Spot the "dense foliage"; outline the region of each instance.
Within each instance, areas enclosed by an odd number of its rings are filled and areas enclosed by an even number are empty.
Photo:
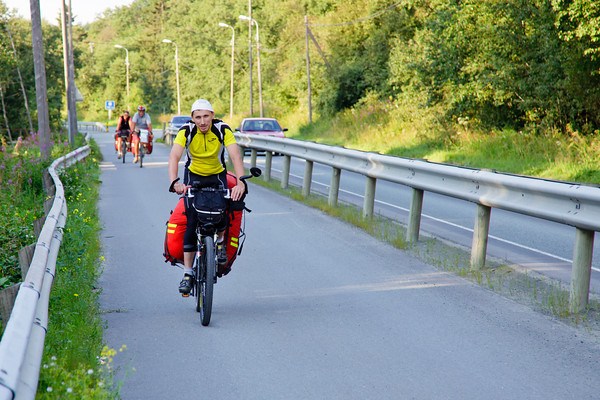
[[[0,206],[0,226],[4,227],[0,234],[0,288],[22,281],[21,272],[18,261],[18,252],[24,247],[35,243],[37,239],[34,235],[33,224],[35,220],[44,216],[43,204],[46,197],[43,186],[42,177],[43,170],[47,168],[51,161],[71,151],[64,138],[55,137],[52,149],[51,160],[43,161],[40,156],[38,136],[33,134],[11,146],[3,139],[0,151]]]
[[[2,98],[0,113],[0,133],[9,140],[29,134],[31,127],[36,131],[37,123],[35,78],[34,71],[31,33],[31,22],[20,18],[15,18],[7,9],[4,3],[0,0],[0,91]],[[47,96],[51,128],[57,133],[62,122],[64,83],[62,39],[60,27],[44,22],[43,27],[44,55],[46,68],[47,90]],[[7,127],[10,129],[11,137],[8,137]]]
[[[491,130],[498,128],[595,132],[600,125],[600,9],[594,0],[443,0],[252,0],[252,15],[259,27],[261,73],[265,115],[282,116],[306,112],[308,103],[305,51],[306,32],[310,30],[311,86],[316,117],[331,117],[341,111],[361,105],[368,99],[433,110],[449,126],[459,124]],[[221,21],[235,28],[234,109],[236,115],[249,114],[249,38],[253,47],[253,113],[259,113],[256,32],[248,36],[248,23],[237,18],[248,13],[248,0],[135,0],[131,5],[109,9],[92,24],[78,25],[75,11],[76,82],[85,99],[78,107],[81,119],[106,120],[105,100],[115,100],[118,110],[145,103],[154,117],[176,113],[177,101],[174,54],[178,51],[182,114],[197,97],[209,97],[222,115],[229,111],[231,30],[217,25]],[[0,35],[0,85],[6,92],[8,119],[13,126],[23,126],[22,98],[15,80],[15,67],[20,65],[33,104],[33,76],[27,23],[8,14],[0,1],[1,25],[11,30],[17,47],[17,57],[11,50],[7,35]],[[62,109],[59,93],[63,87],[59,28],[45,24],[45,45],[54,122]],[[116,44],[126,47],[130,65],[130,94],[126,92],[125,51]]]

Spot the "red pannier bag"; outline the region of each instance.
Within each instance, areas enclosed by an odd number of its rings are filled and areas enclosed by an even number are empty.
[[[170,217],[167,223],[164,245],[164,252],[165,262],[169,262],[173,265],[178,263],[183,265],[183,240],[186,229],[187,218],[185,214],[185,209],[184,200],[182,196],[179,200],[175,208],[171,213]]]
[[[180,198],[167,223],[167,227],[164,244],[164,252],[165,262],[169,262],[173,265],[178,264],[183,264],[183,240],[186,228],[187,220],[183,198]],[[237,256],[241,251],[241,247],[240,238],[244,236],[242,229],[242,223],[244,207],[244,202],[236,202],[234,207],[230,207],[228,211],[228,224],[225,234],[225,241],[227,248],[228,261],[226,265],[219,268],[226,270],[230,269]],[[234,187],[237,183],[237,179],[234,174],[227,172],[227,183],[229,188]]]
[[[237,203],[241,203],[241,207],[232,207],[231,205],[236,203],[231,202],[228,212],[228,226],[225,233],[225,240],[227,248],[227,255],[228,261],[225,266],[225,270],[230,269],[237,256],[241,251],[240,239],[243,235],[242,228],[241,229],[244,207],[242,202],[235,202]],[[237,183],[237,179],[234,174],[227,172],[227,182],[229,189],[233,188]]]
[[[148,139],[148,141],[146,145],[147,153],[148,155],[152,154],[153,148],[153,141],[152,136],[149,136]]]

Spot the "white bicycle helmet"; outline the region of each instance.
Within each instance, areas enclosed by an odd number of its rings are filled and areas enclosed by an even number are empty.
[[[197,99],[192,105],[191,109],[191,113],[192,113],[197,110],[206,110],[211,112],[215,112],[211,104],[208,100],[204,99]]]

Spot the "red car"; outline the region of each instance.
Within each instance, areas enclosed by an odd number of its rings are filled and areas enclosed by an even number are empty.
[[[236,128],[236,132],[237,131],[244,134],[253,134],[271,136],[278,137],[282,138],[285,137],[284,132],[288,130],[287,128],[282,128],[278,121],[273,118],[246,118],[242,120],[239,128]]]
[[[287,128],[282,128],[278,121],[273,118],[246,118],[242,120],[239,128],[235,130],[244,134],[251,134],[283,138],[285,137],[284,132],[288,130]],[[244,155],[248,154],[250,151],[247,147],[244,150]]]

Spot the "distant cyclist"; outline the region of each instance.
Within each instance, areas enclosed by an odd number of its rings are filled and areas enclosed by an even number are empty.
[[[146,112],[146,108],[141,105],[137,107],[138,112],[132,117],[131,121],[132,139],[132,150],[134,157],[133,163],[138,163],[138,146],[140,139],[139,135],[140,129],[144,129],[148,130],[149,134],[150,141],[153,139],[152,128],[150,116]]]
[[[192,121],[182,126],[175,137],[169,158],[168,167],[168,173],[171,184],[170,189],[179,194],[184,194],[194,181],[206,186],[217,184],[227,188],[227,173],[224,160],[224,148],[226,148],[237,178],[237,185],[231,189],[231,199],[236,202],[243,196],[245,189],[244,183],[239,180],[244,174],[244,166],[238,145],[230,127],[222,121],[214,118],[214,111],[210,102],[204,99],[199,99],[194,102],[191,108]],[[193,262],[197,241],[196,230],[197,220],[195,212],[187,212],[191,207],[186,198],[185,205],[187,220],[186,230],[184,236],[184,277],[179,286],[179,292],[185,295],[190,293],[193,283]],[[226,246],[224,242],[224,235],[227,224],[226,219],[217,229],[217,256],[219,264],[224,265],[227,261]],[[178,164],[185,151],[189,157],[185,165],[183,182],[178,181]]]
[[[122,141],[125,140],[130,141],[130,135],[131,131],[130,122],[131,118],[128,110],[124,110],[122,115],[118,119],[115,136],[116,144],[116,148],[118,152],[118,158],[120,159],[123,155],[121,149]]]

